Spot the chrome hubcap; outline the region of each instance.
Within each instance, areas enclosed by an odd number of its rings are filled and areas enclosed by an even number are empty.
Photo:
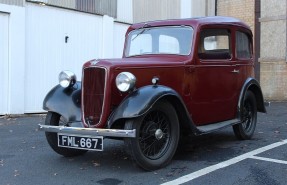
[[[157,140],[159,140],[163,138],[163,134],[164,135],[162,130],[161,129],[157,129],[155,133],[155,136]]]

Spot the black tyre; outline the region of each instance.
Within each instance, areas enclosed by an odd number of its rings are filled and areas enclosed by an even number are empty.
[[[125,129],[136,129],[136,138],[125,138],[125,144],[129,153],[134,161],[142,168],[149,171],[154,170],[161,168],[165,166],[170,162],[176,151],[179,139],[180,132],[177,114],[173,106],[169,103],[165,101],[160,101],[153,106],[146,114],[140,117],[135,119],[127,120],[125,124]]]
[[[87,152],[86,150],[82,150],[72,149],[68,148],[58,147],[58,144],[57,133],[47,132],[45,133],[46,137],[46,138],[51,148],[57,153],[66,157],[71,157],[75,156],[82,155]],[[61,115],[58,114],[53,112],[48,112],[47,117],[46,115],[45,125],[59,126],[64,124],[63,120],[61,119]]]
[[[256,100],[254,95],[251,91],[247,91],[244,98],[243,107],[242,112],[243,122],[239,124],[233,126],[233,130],[237,138],[242,140],[251,139],[254,133],[256,127],[257,119],[257,111]]]

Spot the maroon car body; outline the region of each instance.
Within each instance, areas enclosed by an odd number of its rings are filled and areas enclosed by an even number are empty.
[[[115,138],[124,138],[132,158],[144,169],[153,170],[167,165],[176,150],[180,137],[186,134],[204,134],[228,126],[232,126],[237,137],[241,139],[250,139],[255,129],[257,111],[266,112],[260,86],[254,77],[253,37],[249,27],[239,20],[228,17],[205,17],[199,18],[146,22],[131,25],[127,31],[122,59],[104,59],[92,60],[83,64],[82,82],[76,82],[73,76],[66,75],[62,79],[67,80],[69,84],[66,88],[59,85],[52,89],[45,98],[43,106],[48,112],[45,125],[39,127],[46,132],[47,139],[52,148],[58,153],[65,156],[78,155],[83,153],[90,149],[90,139],[92,138],[103,145],[102,137]],[[76,123],[82,123],[83,128],[74,126]],[[122,87],[128,87],[128,90],[121,90]],[[61,127],[61,116],[64,123]],[[78,146],[81,141],[84,146]],[[103,149],[102,145],[99,150]]]

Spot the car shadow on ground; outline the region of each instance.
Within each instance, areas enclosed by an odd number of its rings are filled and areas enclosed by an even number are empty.
[[[224,160],[236,155],[240,154],[245,146],[244,142],[237,140],[232,131],[228,130],[221,131],[205,135],[188,137],[183,144],[181,143],[173,159],[173,160],[178,161],[198,161],[215,162]],[[121,169],[127,172],[129,171],[133,173],[140,173],[144,171],[132,162],[133,161],[125,150],[124,143],[123,141],[105,140],[106,146],[105,151],[101,152],[89,152],[82,156],[67,158],[60,156],[56,157],[56,163],[62,163],[67,165],[71,165],[71,167],[79,168],[81,170],[86,170],[90,168],[99,168],[107,170],[117,170]],[[131,168],[131,165],[135,167],[136,168]],[[55,159],[55,154],[53,158]]]
[[[224,160],[230,158],[230,156],[235,156],[239,154],[241,150],[245,146],[244,141],[240,141],[236,138],[231,129],[228,128],[220,131],[204,135],[198,136],[190,136],[185,138],[183,142],[179,144],[179,147],[173,160],[194,161],[204,161],[211,162]]]

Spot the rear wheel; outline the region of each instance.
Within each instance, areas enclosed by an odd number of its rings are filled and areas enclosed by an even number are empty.
[[[57,133],[47,132],[45,133],[46,137],[46,138],[51,148],[57,153],[66,157],[71,157],[81,155],[87,152],[86,150],[82,150],[72,149],[68,148],[58,147],[58,142]],[[58,126],[64,126],[65,124],[65,122],[61,116],[61,115],[58,114],[53,112],[48,112],[47,117],[46,115],[45,125]]]
[[[243,122],[239,124],[233,126],[233,130],[237,138],[242,140],[251,139],[254,133],[256,127],[257,117],[257,111],[256,100],[254,95],[251,91],[247,91],[245,95],[244,101],[243,104],[242,116]]]
[[[125,129],[136,129],[136,138],[125,138],[125,144],[129,153],[133,159],[138,165],[146,170],[155,170],[163,167],[167,165],[171,160],[174,155],[177,148],[179,137],[179,125],[177,115],[175,110],[173,106],[169,103],[165,101],[160,101],[153,106],[146,114],[140,117],[135,119],[127,120],[125,124]]]

